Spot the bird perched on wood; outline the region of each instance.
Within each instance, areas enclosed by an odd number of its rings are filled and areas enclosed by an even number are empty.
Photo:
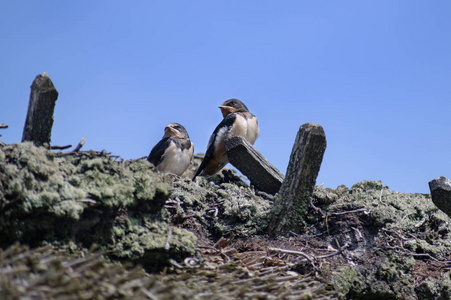
[[[178,175],[182,175],[188,167],[192,159],[194,150],[193,144],[190,140],[187,130],[180,123],[170,123],[165,128],[163,137],[152,149],[147,159],[150,162],[161,172],[172,173]]]
[[[214,174],[223,168],[228,162],[227,154],[225,150],[224,141],[229,138],[235,136],[242,136],[253,145],[259,134],[259,130],[257,117],[250,112],[244,103],[237,99],[229,99],[219,106],[224,118],[215,129],[209,140],[206,153],[193,178],[193,180],[199,175],[210,175]]]

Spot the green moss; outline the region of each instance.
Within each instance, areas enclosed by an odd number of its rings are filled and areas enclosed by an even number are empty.
[[[341,186],[335,190],[331,189],[322,189],[317,187],[314,192],[314,202],[317,205],[328,205],[322,209],[326,211],[349,210],[364,208],[369,212],[373,223],[379,227],[384,226],[394,229],[407,228],[413,232],[417,232],[422,222],[427,222],[428,218],[437,218],[439,223],[447,222],[447,216],[436,209],[428,195],[420,194],[401,193],[390,190],[379,181],[363,181],[353,185],[351,189]]]
[[[219,193],[222,197],[221,206],[223,210],[221,219],[217,223],[225,227],[221,230],[225,233],[228,233],[232,231],[234,235],[241,236],[248,236],[263,233],[268,223],[269,219],[268,215],[272,206],[270,202],[257,196],[247,187],[241,187],[231,184],[223,183],[220,187]]]
[[[138,225],[136,221],[129,224],[125,224],[121,228],[116,227],[113,231],[115,243],[112,249],[114,252],[113,256],[120,259],[124,259],[134,261],[142,265],[149,271],[156,271],[168,265],[171,258],[180,261],[187,256],[192,256],[196,254],[196,246],[197,239],[194,234],[184,229],[171,226],[165,222],[142,222]]]
[[[60,156],[42,147],[34,147],[30,142],[0,147],[0,246],[6,246],[18,241],[32,245],[51,244],[89,247],[95,242],[100,249],[109,250],[109,259],[141,264],[149,271],[159,271],[174,261],[180,264],[186,257],[198,255],[196,235],[215,242],[220,236],[244,238],[265,233],[273,201],[261,197],[251,188],[228,173],[207,177],[200,177],[194,182],[186,178],[158,173],[146,160],[118,161],[108,155],[92,151],[65,156]],[[307,212],[305,232],[298,236],[287,239],[289,248],[297,241],[309,254],[318,255],[328,248],[340,246],[343,252],[315,261],[318,274],[324,274],[342,294],[342,298],[359,299],[415,299],[449,299],[451,283],[448,272],[441,278],[430,277],[418,284],[418,269],[428,261],[449,260],[451,247],[449,218],[435,207],[428,195],[392,192],[379,181],[363,181],[348,188],[344,186],[333,189],[316,187],[311,200],[317,209],[303,207],[287,212],[299,216]],[[249,248],[267,247],[262,244],[254,245],[250,241]],[[198,288],[194,279],[189,285]]]
[[[205,234],[214,238],[231,235],[242,237],[250,236],[256,234],[263,233],[267,225],[269,216],[268,215],[272,204],[268,201],[256,195],[250,187],[227,182],[219,174],[214,176],[198,177],[196,184],[185,178],[176,178],[174,181],[174,189],[170,195],[170,200],[171,204],[169,209],[173,217],[173,223],[183,222],[188,215],[194,223],[191,227],[204,229]]]
[[[184,205],[188,207],[199,207],[206,208],[206,202],[210,201],[213,199],[217,198],[217,194],[208,190],[202,186],[193,183],[189,180],[183,178],[179,178],[178,180],[174,181],[174,189],[171,193],[170,198],[176,200],[174,199],[178,199],[183,202]],[[203,179],[204,178],[199,178],[198,181]]]
[[[1,146],[0,149],[0,163],[4,162],[6,158],[5,154]]]
[[[439,280],[435,279],[437,278],[428,277],[416,287],[415,290],[418,299],[426,300],[443,299],[451,299],[451,287],[450,272],[445,272]]]
[[[337,239],[346,240],[351,246],[365,255],[362,261],[367,261],[353,267],[345,266],[339,269],[332,277],[337,288],[341,289],[343,297],[355,299],[396,299],[415,298],[415,293],[422,294],[418,299],[431,295],[432,299],[443,297],[445,288],[427,283],[417,286],[414,279],[416,270],[422,266],[418,261],[436,259],[445,261],[449,258],[451,246],[449,235],[451,228],[448,217],[437,209],[432,202],[429,195],[421,194],[402,193],[391,191],[379,181],[366,181],[353,185],[350,190],[343,186],[336,189],[322,189],[317,187],[314,194],[313,203],[321,208],[322,214],[318,215],[340,213],[332,220],[338,220],[346,227],[353,227],[363,234],[360,242],[349,240],[349,236],[353,236],[353,232],[343,228],[335,228],[333,233]],[[318,224],[317,216],[308,219],[311,224]],[[434,278],[431,282],[440,282]],[[329,229],[333,226],[330,220]]]
[[[1,165],[2,175],[2,196],[0,200],[4,207],[1,212],[0,229],[5,233],[0,239],[0,244],[17,239],[39,243],[38,238],[43,235],[34,236],[36,232],[35,227],[49,233],[44,236],[71,240],[72,236],[60,237],[55,235],[58,231],[55,227],[55,221],[62,227],[69,229],[63,232],[74,232],[77,236],[77,230],[82,230],[86,234],[86,228],[73,222],[79,220],[86,225],[85,217],[92,218],[92,213],[85,213],[86,209],[98,212],[93,215],[104,215],[96,222],[91,221],[87,223],[99,225],[103,228],[114,221],[115,212],[122,208],[129,207],[139,207],[144,213],[152,209],[160,209],[164,200],[169,193],[170,187],[161,176],[156,174],[150,164],[144,161],[137,161],[133,164],[126,165],[105,155],[98,155],[93,152],[78,157],[72,156],[56,157],[55,153],[43,147],[36,147],[31,143],[28,142],[1,147],[1,153],[4,158]],[[17,216],[28,222],[16,222]],[[42,215],[46,215],[46,222],[41,221]],[[99,230],[104,233],[109,230]]]
[[[332,279],[332,282],[337,288],[338,286],[343,297],[345,297],[350,291],[356,287],[360,287],[360,289],[365,284],[363,284],[360,272],[355,268],[353,268],[347,267],[342,269],[338,272],[336,274]]]
[[[59,202],[50,208],[49,211],[50,212],[54,214],[56,218],[66,218],[71,219],[76,221],[80,219],[81,215],[84,210],[84,206],[81,203],[74,200],[66,200]]]
[[[405,295],[414,295],[413,286],[408,283],[411,282],[410,276],[401,271],[393,264],[385,260],[362,266],[350,267],[346,267],[335,273],[332,277],[332,281],[335,286],[339,288],[342,297],[348,299],[403,299]]]
[[[351,190],[359,190],[363,191],[376,190],[381,190],[384,188],[388,188],[387,186],[383,186],[381,181],[374,181],[364,180],[366,181],[359,182],[355,184],[351,187]]]

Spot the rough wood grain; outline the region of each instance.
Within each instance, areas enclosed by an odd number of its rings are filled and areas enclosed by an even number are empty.
[[[73,152],[77,152],[81,149],[84,144],[86,140],[86,136],[82,136],[84,137],[82,139],[73,151]]]
[[[44,72],[36,77],[31,86],[31,90],[26,120],[23,133],[22,142],[27,141],[32,141],[35,145],[39,146],[50,143],[51,137],[51,133],[53,122],[53,116],[55,104],[58,96],[58,93],[48,75]]]
[[[431,197],[433,202],[438,208],[444,212],[449,216],[451,216],[451,180],[443,176],[434,179],[429,182],[429,186],[431,193]]]
[[[240,136],[236,136],[229,139],[225,140],[225,146],[228,157],[230,163],[243,173],[257,189],[273,195],[278,192],[282,183],[284,177],[269,161],[264,158],[262,154],[257,151],[247,140]]]
[[[319,125],[311,123],[306,123],[301,126],[297,134],[293,147],[286,175],[279,192],[275,199],[275,204],[272,211],[272,217],[268,228],[271,235],[284,235],[290,231],[299,232],[303,225],[306,214],[310,204],[310,198],[312,195],[316,180],[327,144],[325,134],[323,128]]]

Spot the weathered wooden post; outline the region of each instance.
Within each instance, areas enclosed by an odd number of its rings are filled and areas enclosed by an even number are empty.
[[[325,150],[327,145],[325,134],[322,126],[311,123],[306,123],[301,126],[297,134],[293,147],[286,175],[279,192],[275,199],[272,215],[268,229],[271,235],[284,235],[290,231],[299,232],[304,223],[304,219],[309,208],[311,198]]]
[[[26,120],[23,133],[22,142],[27,141],[32,141],[35,145],[39,146],[50,143],[51,137],[51,133],[53,122],[53,116],[55,104],[58,96],[58,93],[47,73],[44,73],[37,75],[31,86],[31,90]]]
[[[431,193],[431,197],[434,204],[441,210],[451,217],[451,180],[443,176],[434,179],[429,182],[429,186]]]
[[[244,138],[240,136],[236,136],[225,140],[225,146],[228,157],[230,163],[243,173],[257,189],[273,195],[279,191],[284,177],[273,165]]]

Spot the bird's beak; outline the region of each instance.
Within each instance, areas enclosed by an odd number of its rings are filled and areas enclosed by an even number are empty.
[[[166,126],[165,129],[163,138],[174,136],[177,136],[178,134],[178,130],[175,129],[169,126]]]
[[[232,107],[228,106],[219,106],[219,107],[224,118],[228,115],[232,113],[236,112],[236,109]]]

